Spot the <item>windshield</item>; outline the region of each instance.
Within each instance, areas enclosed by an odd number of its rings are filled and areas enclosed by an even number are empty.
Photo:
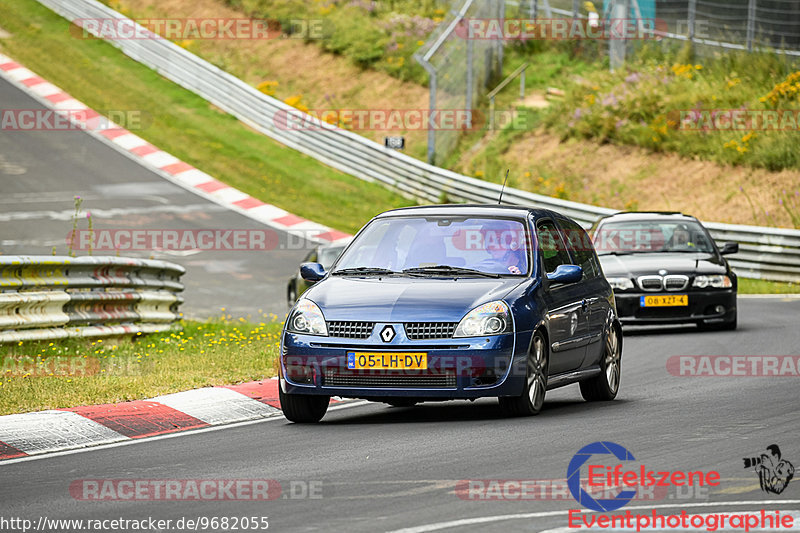
[[[595,232],[593,239],[598,255],[637,253],[686,252],[693,252],[712,253],[714,249],[710,238],[704,229],[699,223],[691,221],[673,221],[640,220],[636,221],[614,222],[603,224]]]
[[[349,269],[371,269],[398,272],[411,270],[415,273],[447,273],[451,271],[460,275],[469,275],[468,269],[484,274],[522,276],[527,275],[529,268],[527,245],[529,241],[525,223],[520,220],[492,218],[438,216],[434,217],[394,217],[374,220],[365,228],[336,264],[334,274]]]

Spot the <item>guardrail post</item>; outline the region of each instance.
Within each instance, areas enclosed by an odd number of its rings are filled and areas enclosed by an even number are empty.
[[[573,4],[572,13],[573,19],[574,19],[578,18],[579,12],[579,8],[580,4],[579,0],[573,0]]]
[[[747,31],[747,46],[748,52],[753,52],[753,44],[755,36],[756,8],[756,0],[749,0],[748,8]]]

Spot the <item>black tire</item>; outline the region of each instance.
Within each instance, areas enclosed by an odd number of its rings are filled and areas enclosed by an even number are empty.
[[[330,400],[329,396],[286,394],[279,385],[279,397],[281,408],[285,417],[291,422],[300,423],[316,423],[320,421],[326,413]]]
[[[499,397],[500,408],[509,416],[534,416],[540,413],[543,405],[547,387],[549,356],[549,351],[544,337],[538,330],[534,335],[526,366],[526,377],[525,384],[522,394],[517,397]]]
[[[384,404],[385,403],[392,407],[411,407],[415,406],[418,402],[414,399],[400,398],[396,398],[394,399],[384,400]]]
[[[614,400],[618,393],[621,375],[622,337],[620,328],[614,323],[606,336],[604,346],[604,352],[600,362],[601,373],[593,378],[580,382],[581,396],[587,401],[609,401]]]
[[[294,283],[290,283],[287,290],[287,299],[288,307],[290,308],[294,306],[296,302],[297,298],[297,291]]]
[[[732,331],[737,329],[738,315],[737,313],[734,313],[733,319],[727,322],[720,323],[714,324],[707,324],[701,323],[697,325],[701,331]]]

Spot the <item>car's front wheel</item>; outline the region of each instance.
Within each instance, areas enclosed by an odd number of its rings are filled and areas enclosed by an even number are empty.
[[[320,421],[326,413],[330,400],[329,396],[285,394],[279,385],[279,397],[281,408],[285,417],[290,421],[298,423],[315,423]]]
[[[526,380],[524,389],[521,395],[517,397],[499,397],[500,406],[509,416],[531,416],[539,414],[543,406],[547,386],[548,356],[548,351],[544,336],[539,332],[535,332],[527,362]]]
[[[601,373],[591,379],[580,382],[580,388],[582,396],[586,401],[609,401],[614,399],[618,393],[621,375],[621,346],[620,331],[618,327],[612,324],[606,337],[603,356],[600,361]]]

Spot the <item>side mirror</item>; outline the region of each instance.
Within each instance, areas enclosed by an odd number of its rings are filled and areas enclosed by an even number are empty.
[[[569,284],[580,282],[583,276],[582,267],[575,265],[559,265],[555,271],[547,274],[547,280],[553,283]]]
[[[322,279],[326,274],[324,267],[320,264],[311,262],[309,263],[302,263],[300,266],[300,274],[303,279],[309,282],[316,282]]]
[[[739,243],[733,242],[727,242],[720,251],[721,255],[728,255],[735,254],[739,252]]]

